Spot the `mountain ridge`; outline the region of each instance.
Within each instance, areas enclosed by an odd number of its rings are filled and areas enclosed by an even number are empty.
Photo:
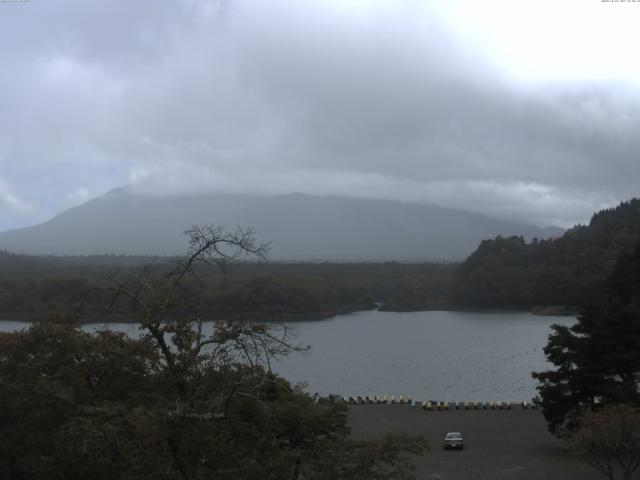
[[[71,255],[118,254],[141,255],[170,255],[183,253],[189,247],[182,232],[193,224],[216,224],[232,231],[238,226],[255,228],[259,241],[271,242],[270,259],[296,261],[458,261],[469,255],[481,240],[499,235],[522,235],[526,238],[545,238],[563,233],[559,227],[540,228],[493,218],[480,214],[428,204],[332,196],[316,196],[298,193],[271,196],[234,194],[198,194],[163,196],[136,193],[124,186],[69,209],[41,224],[0,233],[0,248],[14,253]]]

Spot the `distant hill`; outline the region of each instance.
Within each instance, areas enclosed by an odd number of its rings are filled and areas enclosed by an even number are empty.
[[[0,250],[29,254],[97,255],[108,254],[149,255],[170,255],[184,253],[188,245],[182,231],[194,224],[220,224],[231,230],[238,226],[256,228],[258,240],[272,243],[269,259],[300,261],[455,261],[466,257],[482,239],[503,235],[521,235],[525,238],[547,238],[562,234],[563,230],[555,227],[544,229],[496,219],[463,211],[422,204],[299,194],[266,196],[220,194],[172,196],[157,196],[138,194],[122,187],[69,210],[40,225],[0,233]]]
[[[451,285],[454,304],[478,307],[527,307],[555,305],[564,305],[576,307],[601,302],[606,292],[606,278],[622,254],[632,252],[640,243],[640,199],[633,199],[618,206],[594,214],[588,226],[576,226],[558,239],[526,243],[521,237],[501,237],[484,241],[455,271]]]

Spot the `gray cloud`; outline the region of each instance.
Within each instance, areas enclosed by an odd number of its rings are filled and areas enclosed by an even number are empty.
[[[0,115],[0,229],[40,220],[83,199],[123,184],[154,193],[214,190],[280,193],[295,191],[433,202],[541,224],[568,224],[588,218],[592,211],[638,194],[640,138],[633,132],[640,119],[640,98],[637,86],[610,82],[520,85],[508,79],[473,48],[447,30],[437,11],[411,1],[385,2],[200,1],[135,3],[37,2],[0,7],[0,51],[6,66]]]

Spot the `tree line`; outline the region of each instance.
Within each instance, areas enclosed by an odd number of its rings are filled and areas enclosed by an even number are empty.
[[[380,302],[386,310],[417,310],[441,307],[447,304],[447,285],[455,264],[420,264],[380,263],[361,264],[309,263],[236,262],[224,274],[216,268],[204,265],[193,266],[197,276],[187,278],[181,285],[182,291],[197,293],[197,298],[191,298],[209,318],[221,318],[230,314],[244,314],[255,318],[291,320],[328,317],[340,313],[372,309]],[[113,277],[133,275],[142,265],[166,265],[172,262],[171,258],[131,257],[89,257],[84,263],[82,257],[33,257],[5,254],[0,256],[0,318],[15,319],[29,319],[62,313],[80,318],[98,320],[106,315],[104,288]],[[134,306],[123,300],[108,312],[112,318],[130,319]]]

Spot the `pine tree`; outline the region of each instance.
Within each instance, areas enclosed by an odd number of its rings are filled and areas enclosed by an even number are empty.
[[[533,373],[533,377],[542,382],[538,388],[541,398],[540,403],[551,432],[558,433],[575,430],[579,426],[581,413],[585,408],[596,409],[601,406],[613,404],[640,405],[640,394],[638,390],[640,379],[640,245],[633,254],[625,254],[618,261],[609,279],[608,286],[608,299],[604,304],[583,308],[576,324],[571,327],[555,325],[544,350],[546,357],[556,368],[552,370]]]

